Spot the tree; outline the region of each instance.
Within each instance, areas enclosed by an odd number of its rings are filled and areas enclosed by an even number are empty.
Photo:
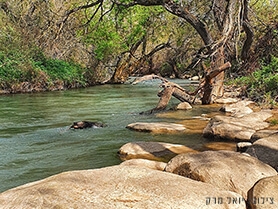
[[[195,57],[190,66],[195,66],[200,63],[203,63],[202,66],[206,66],[204,74],[214,75],[214,77],[206,80],[206,85],[204,85],[204,92],[202,102],[204,104],[212,103],[216,98],[223,95],[223,89],[224,71],[217,73],[211,73],[212,71],[220,68],[228,61],[230,57],[238,57],[237,53],[239,47],[237,42],[238,38],[241,34],[240,30],[243,29],[246,37],[243,46],[239,46],[242,49],[240,57],[243,61],[247,59],[248,52],[252,43],[253,37],[253,33],[248,20],[248,0],[241,1],[237,0],[213,0],[208,2],[204,1],[196,1],[192,0],[188,1],[178,0],[126,0],[113,0],[110,7],[120,8],[122,10],[137,6],[149,7],[158,6],[162,7],[168,12],[176,16],[189,23],[199,35],[203,43],[196,53]],[[73,9],[66,14],[66,18],[72,13],[85,8],[94,7],[100,10],[104,7],[104,0],[98,0]],[[143,38],[136,42],[130,49],[129,59],[133,51],[143,42]],[[118,72],[122,73],[122,69],[127,67],[123,65],[119,65],[120,67]],[[105,14],[103,11],[102,18]]]
[[[246,35],[246,39],[242,48],[241,58],[245,61],[252,42],[253,33],[248,21],[248,0],[243,1],[231,0],[226,1],[222,0],[215,0],[208,2],[186,1],[160,0],[138,0],[127,3],[115,2],[118,4],[128,7],[136,5],[149,6],[155,6],[160,5],[163,7],[169,12],[185,20],[197,31],[203,42],[203,47],[199,49],[193,64],[199,63],[206,59],[210,61],[209,68],[205,69],[205,74],[212,74],[211,71],[220,68],[227,61],[227,57],[232,54],[235,50],[229,51],[229,47],[233,38],[237,39],[239,27],[236,26],[241,25]],[[223,92],[224,71],[214,75],[216,76],[208,80],[205,86],[202,102],[204,104],[212,103],[217,96],[222,96]],[[215,21],[217,27],[211,27],[205,22],[210,22]],[[235,49],[237,47],[235,42],[234,47]],[[236,25],[236,20],[238,20],[238,25]]]
[[[223,87],[224,71],[217,74],[210,72],[219,68],[226,62],[235,57],[246,61],[253,38],[253,33],[248,20],[248,0],[219,0],[203,1],[192,0],[186,1],[180,0],[95,0],[82,4],[77,0],[63,4],[61,0],[58,4],[51,1],[42,1],[20,3],[23,9],[17,11],[7,3],[6,12],[13,15],[24,28],[27,36],[33,33],[39,46],[49,49],[49,54],[61,58],[66,55],[71,59],[86,57],[82,62],[87,61],[92,69],[101,68],[114,69],[110,81],[115,82],[121,82],[137,69],[140,69],[142,65],[149,65],[152,69],[152,57],[159,51],[166,48],[173,48],[181,54],[183,50],[177,50],[168,34],[166,40],[160,37],[158,41],[152,41],[157,34],[153,33],[153,28],[159,28],[162,34],[162,28],[169,31],[171,30],[165,27],[165,22],[171,21],[170,14],[174,15],[179,22],[187,22],[200,37],[197,46],[194,58],[186,69],[190,69],[198,66],[203,66],[204,74],[216,75],[214,78],[208,79],[204,89],[203,104],[213,103],[215,98],[223,94]],[[176,70],[177,60],[173,58],[167,61]],[[241,43],[239,37],[243,35],[241,28],[245,35],[245,41]],[[73,51],[77,47],[82,49],[82,55]],[[29,4],[29,8],[24,6],[25,4]],[[183,26],[176,29],[183,30]],[[148,46],[149,41],[152,45]]]

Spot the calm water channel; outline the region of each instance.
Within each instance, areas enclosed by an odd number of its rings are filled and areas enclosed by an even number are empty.
[[[133,86],[128,84],[118,85],[107,85],[75,90],[29,94],[5,95],[0,95],[0,159],[0,193],[10,188],[47,177],[64,171],[97,168],[121,163],[117,155],[117,151],[123,144],[134,141],[159,141],[184,144],[192,147],[205,143],[201,134],[187,134],[165,135],[136,132],[126,129],[126,125],[133,122],[176,122],[211,111],[203,106],[189,111],[179,111],[174,117],[170,115],[153,116],[139,115],[138,113],[155,107],[158,101],[157,93],[159,89],[159,83],[150,81]],[[104,128],[81,130],[69,130],[70,123],[81,120],[99,121],[108,125]],[[170,105],[178,104],[178,100],[172,99]],[[184,81],[180,81],[181,86]]]

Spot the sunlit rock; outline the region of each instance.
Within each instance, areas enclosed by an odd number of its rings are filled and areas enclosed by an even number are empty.
[[[237,150],[235,151],[240,152],[245,152],[248,148],[248,147],[252,146],[252,143],[248,142],[240,142],[236,144],[236,148]]]
[[[275,175],[278,173],[273,168],[266,164],[253,157],[242,154],[237,152],[229,151],[204,151],[206,152],[181,154],[175,157],[169,161],[165,169],[166,171],[187,177],[195,180],[204,182],[209,183],[223,190],[227,190],[235,192],[242,195],[245,199],[247,197],[247,193],[250,188],[260,179],[269,176]]]
[[[244,100],[236,103],[231,104],[227,104],[222,107],[221,108],[220,110],[224,112],[230,113],[235,117],[243,117],[245,115],[249,114],[253,112],[253,110],[249,107],[247,106],[255,102]]]
[[[140,159],[160,160],[167,161],[178,154],[182,153],[193,152],[198,152],[188,147],[183,145],[166,143],[160,142],[131,142],[124,145],[119,149],[118,153],[120,157],[122,160],[135,159],[142,158]]]
[[[161,170],[162,172],[165,168],[167,164],[163,162],[156,161],[144,159],[129,159],[131,160],[127,160],[121,163],[121,165],[130,166],[136,166],[148,168],[156,170]]]
[[[43,180],[31,183],[12,189],[0,194],[0,208],[25,208],[65,208],[86,209],[99,208],[97,209],[118,208],[122,209],[137,208],[156,208],[171,209],[175,208],[194,209],[198,208],[211,209],[245,209],[246,207],[244,200],[238,204],[231,204],[227,198],[242,199],[241,195],[228,191],[224,191],[206,183],[195,181],[191,179],[168,173],[144,168],[129,166],[120,166],[115,166],[92,170],[75,171],[67,172],[52,176]],[[218,197],[221,204],[214,200],[213,197]]]
[[[178,110],[185,110],[192,109],[192,106],[187,102],[181,102],[183,103],[179,103],[176,108]]]
[[[189,79],[189,80],[193,81],[197,81],[202,78],[199,76],[194,76],[190,78]]]
[[[128,125],[127,128],[138,131],[147,132],[163,133],[180,132],[185,131],[186,129],[182,124],[170,123],[154,123],[136,122],[138,123],[133,123]]]
[[[248,202],[250,206],[250,209],[277,209],[278,207],[278,201],[277,203],[278,197],[278,175],[274,175],[276,176],[267,177],[259,180],[248,192]]]
[[[220,99],[216,99],[215,102],[215,103],[222,104],[230,104],[238,102],[238,99],[234,98],[218,98]]]
[[[261,111],[259,112],[255,112],[251,113],[239,118],[235,117],[227,116],[223,116],[219,115],[212,118],[206,127],[203,132],[204,136],[210,138],[219,138],[232,140],[237,141],[250,141],[253,134],[257,131],[268,127],[269,123],[265,122],[266,119],[272,116],[271,111]]]
[[[260,130],[253,134],[250,141],[253,143],[259,139],[268,137],[274,134],[278,134],[278,130]]]

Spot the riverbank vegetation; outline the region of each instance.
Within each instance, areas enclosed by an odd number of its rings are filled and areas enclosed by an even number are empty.
[[[227,80],[234,84],[244,87],[245,95],[257,101],[277,103],[277,82],[278,32],[277,13],[278,1],[210,1],[205,3],[201,1],[192,1],[188,2],[178,1],[112,1],[100,0],[84,2],[78,0],[64,1],[10,1],[0,0],[1,29],[0,34],[0,92],[7,93],[44,91],[91,86],[101,83],[124,83],[130,75],[158,74],[164,77],[187,78],[194,75],[202,76],[220,67],[225,63],[229,62],[233,65],[225,74]],[[221,96],[223,92],[222,85],[224,77],[224,72],[220,72],[205,86],[214,88],[204,90],[203,104],[213,102],[213,95]]]

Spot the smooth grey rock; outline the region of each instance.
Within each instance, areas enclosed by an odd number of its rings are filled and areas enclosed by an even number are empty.
[[[265,138],[260,139],[254,142],[252,146],[251,146],[247,149],[246,153],[257,158],[261,161],[271,166],[276,169],[277,172],[278,170],[278,134],[274,134],[270,136]]]

